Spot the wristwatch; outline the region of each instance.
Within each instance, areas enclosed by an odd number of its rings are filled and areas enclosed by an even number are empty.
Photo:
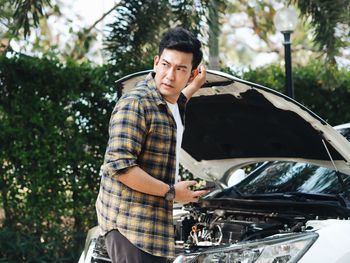
[[[166,196],[164,196],[167,201],[171,201],[174,200],[175,196],[175,188],[173,184],[171,184],[170,186],[169,184],[169,189],[165,195]]]

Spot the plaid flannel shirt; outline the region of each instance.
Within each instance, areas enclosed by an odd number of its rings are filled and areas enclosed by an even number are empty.
[[[176,151],[176,123],[163,98],[156,87],[152,74],[149,74],[144,81],[138,83],[134,89],[119,99],[112,113],[109,129],[109,139],[102,171],[102,175],[100,189],[96,204],[97,215],[99,224],[104,233],[117,228],[129,241],[139,248],[153,255],[171,258],[174,257],[174,233],[172,209],[173,201],[166,201],[164,197],[153,196],[133,190],[117,180],[127,168],[138,166],[152,176],[168,184],[173,184],[175,179]],[[181,115],[184,116],[186,97],[181,93],[178,103]]]

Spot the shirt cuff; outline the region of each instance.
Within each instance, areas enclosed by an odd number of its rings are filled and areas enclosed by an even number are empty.
[[[108,174],[110,176],[119,176],[124,174],[127,173],[130,168],[137,166],[137,164],[133,162],[112,162],[110,163],[105,163],[102,168],[104,173]]]

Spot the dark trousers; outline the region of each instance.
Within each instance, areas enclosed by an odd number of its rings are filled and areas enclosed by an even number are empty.
[[[117,230],[112,230],[106,234],[105,241],[106,247],[108,254],[112,261],[112,263],[166,263],[167,259],[163,257],[158,257],[145,252],[135,246]]]

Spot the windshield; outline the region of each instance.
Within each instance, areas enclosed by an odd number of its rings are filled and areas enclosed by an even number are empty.
[[[268,162],[252,173],[245,179],[236,185],[236,189],[243,195],[280,193],[291,192],[313,193],[322,194],[338,194],[343,192],[336,171],[333,169],[317,166],[305,163],[295,162],[275,161],[277,162]],[[349,175],[339,173],[345,184],[348,190],[350,185]]]
[[[337,130],[348,140],[350,141],[350,128],[344,128],[342,129]]]

